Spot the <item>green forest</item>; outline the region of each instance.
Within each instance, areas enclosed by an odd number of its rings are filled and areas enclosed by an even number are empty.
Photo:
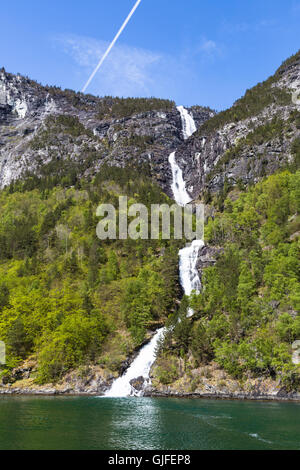
[[[29,177],[22,182],[14,183],[0,193],[1,220],[0,225],[0,338],[7,346],[7,365],[2,367],[2,377],[9,381],[10,371],[27,358],[34,358],[39,366],[34,380],[40,384],[58,381],[68,370],[87,364],[99,364],[110,371],[119,372],[122,363],[145,339],[147,331],[164,324],[168,316],[176,307],[176,300],[180,295],[178,284],[178,242],[161,240],[114,240],[100,241],[96,235],[96,227],[99,220],[96,216],[96,208],[101,203],[110,203],[117,207],[119,194],[128,196],[129,204],[139,202],[148,206],[154,202],[171,202],[149,178],[145,169],[103,167],[101,172],[91,183],[83,180],[70,187],[71,175],[77,171],[69,165],[64,168],[65,176],[60,183],[50,177],[50,168],[42,178]]]
[[[183,300],[181,307],[169,320],[169,331],[160,347],[160,356],[157,376],[161,383],[168,384],[176,380],[179,376],[177,357],[183,358],[187,369],[214,361],[234,378],[240,379],[261,376],[279,378],[289,391],[300,387],[299,367],[292,363],[292,343],[300,337],[300,293],[299,289],[300,273],[299,239],[300,227],[300,171],[292,172],[287,170],[267,177],[246,191],[241,192],[237,188],[230,192],[224,202],[224,210],[208,220],[205,232],[206,243],[219,248],[219,256],[215,265],[204,269],[202,282],[203,286],[202,293]],[[194,311],[194,316],[190,319],[186,318],[186,308],[190,304]]]
[[[206,132],[213,132],[229,122],[238,122],[244,119],[251,118],[260,113],[263,109],[272,104],[283,106],[290,104],[290,94],[288,91],[276,86],[276,82],[280,79],[285,70],[299,58],[299,51],[285,61],[284,61],[275,74],[270,77],[266,80],[247,90],[244,96],[237,100],[234,105],[230,108],[217,114],[212,118],[206,122],[199,128],[198,133],[201,135]]]
[[[0,340],[5,342],[7,355],[6,366],[0,366],[0,378],[4,384],[10,383],[13,370],[29,359],[36,364],[32,378],[36,384],[57,383],[71,370],[90,365],[97,365],[116,376],[122,372],[124,364],[151,336],[160,326],[167,325],[167,333],[159,345],[155,379],[165,386],[173,383],[180,377],[179,360],[184,363],[185,372],[212,362],[232,377],[241,380],[251,377],[266,377],[280,380],[289,391],[300,387],[299,368],[292,363],[292,343],[300,338],[299,245],[300,221],[300,142],[298,137],[292,139],[276,173],[266,177],[263,165],[259,183],[232,182],[223,177],[223,189],[216,194],[204,189],[199,196],[207,206],[208,217],[205,229],[205,243],[218,253],[215,264],[202,270],[202,293],[183,298],[178,276],[178,252],[185,244],[185,240],[124,240],[98,240],[95,230],[99,221],[95,211],[100,204],[110,203],[117,209],[120,196],[127,196],[129,205],[142,202],[149,210],[151,204],[174,204],[154,180],[149,163],[140,166],[133,160],[123,168],[108,165],[101,152],[94,147],[100,141],[77,117],[66,114],[46,116],[43,126],[30,141],[30,150],[36,152],[36,169],[28,172],[0,192]],[[271,103],[285,107],[291,94],[274,85],[294,57],[282,65],[273,77],[251,89],[229,110],[219,113],[201,126],[196,135],[210,134],[226,123],[252,117]],[[95,109],[98,119],[122,118],[149,111],[170,111],[175,103],[167,100],[132,98],[98,98],[52,87],[45,87],[50,94],[68,100],[78,109]],[[287,119],[276,116],[271,120],[254,128],[224,153],[205,181],[210,181],[243,153],[265,143],[291,135],[296,136],[300,126],[299,111],[293,109]],[[131,134],[121,141],[121,146],[133,146],[144,152],[153,142],[153,136]],[[85,143],[83,153],[73,158],[66,149]],[[254,163],[268,157],[255,152],[248,162],[249,172]],[[102,164],[98,174],[88,171],[96,160]],[[53,148],[46,163],[40,156],[41,151]],[[189,319],[186,314],[190,306],[195,314]],[[107,139],[102,139],[103,148],[109,146]]]
[[[214,361],[234,378],[252,376],[280,377],[289,390],[299,387],[299,373],[291,361],[291,344],[300,337],[299,246],[300,216],[300,172],[286,170],[268,177],[244,191],[236,188],[228,192],[221,211],[208,219],[205,230],[205,242],[219,249],[217,264],[203,271],[203,293],[182,299],[178,279],[178,249],[185,243],[172,240],[114,240],[100,241],[96,235],[96,208],[102,202],[118,205],[118,195],[128,195],[129,203],[140,202],[149,207],[151,203],[173,203],[147,175],[147,169],[105,167],[92,182],[82,180],[73,187],[49,184],[48,178],[27,179],[24,183],[13,184],[1,192],[0,264],[0,337],[7,345],[8,360],[0,375],[8,380],[10,371],[27,358],[33,358],[39,364],[34,379],[39,384],[54,382],[62,378],[67,371],[88,364],[97,364],[118,374],[123,361],[147,338],[147,331],[165,324],[170,328],[159,348],[158,377],[161,383],[172,383],[178,376],[176,357],[184,358],[187,367],[194,367]],[[195,311],[193,318],[185,318],[188,305]],[[211,203],[218,207],[218,195]]]

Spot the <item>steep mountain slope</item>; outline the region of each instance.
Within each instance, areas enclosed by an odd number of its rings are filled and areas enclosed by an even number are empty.
[[[251,89],[230,109],[218,114],[209,109],[196,106],[188,111],[194,116],[184,128],[179,109],[169,100],[101,98],[39,85],[29,79],[0,72],[0,259],[0,337],[7,345],[8,367],[0,369],[3,385],[0,391],[40,391],[54,393],[98,393],[106,390],[114,378],[126,368],[140,346],[163,324],[170,329],[160,347],[160,355],[152,371],[154,388],[149,393],[187,393],[256,396],[299,396],[299,369],[292,362],[292,342],[299,337],[299,171],[299,103],[293,94],[300,84],[300,56],[298,52],[280,67],[273,77]],[[207,202],[206,246],[199,251],[198,269],[202,277],[202,293],[183,299],[178,280],[178,251],[184,244],[184,240],[114,240],[100,243],[96,236],[96,207],[100,202],[118,204],[118,196],[127,195],[131,202],[173,204],[171,161],[184,170],[180,190],[184,187],[186,203],[191,197]],[[195,312],[191,318],[185,318],[189,307]]]
[[[182,242],[173,240],[109,240],[101,241],[97,238],[96,229],[99,219],[96,215],[98,204],[110,202],[117,207],[119,195],[126,195],[133,202],[144,203],[149,209],[152,202],[172,203],[162,191],[141,169],[126,169],[104,166],[93,182],[83,181],[80,189],[64,187],[64,182],[50,189],[45,187],[43,179],[34,190],[10,187],[0,192],[0,339],[5,342],[7,355],[6,366],[0,368],[0,376],[5,384],[18,382],[13,387],[30,390],[46,384],[64,381],[58,386],[61,392],[70,393],[88,392],[99,393],[105,391],[111,381],[127,367],[137,348],[153,335],[154,331],[165,323],[170,311],[175,310],[180,296],[177,268],[178,264],[177,254]],[[76,368],[71,377],[65,375]]]
[[[292,149],[300,133],[300,105],[298,93],[300,89],[300,51],[285,62],[281,66],[274,75],[264,82],[247,91],[244,97],[237,101],[232,108],[220,113],[202,125],[194,135],[177,150],[177,161],[182,168],[187,186],[193,197],[206,196],[211,192],[223,190],[224,184],[228,185],[245,184],[258,181],[262,176],[274,173],[278,169],[284,167],[293,160]]]
[[[167,155],[183,141],[183,137],[180,114],[173,102],[167,100],[151,99],[134,99],[100,98],[51,87],[43,87],[26,78],[9,74],[2,69],[0,77],[0,188],[27,174],[44,175],[47,167],[51,167],[51,173],[57,171],[60,175],[66,161],[70,162],[76,172],[78,179],[83,176],[95,175],[103,163],[122,167],[131,161],[135,164],[150,163],[152,174],[162,187],[168,190],[170,174]],[[194,106],[192,112],[198,127],[215,114],[211,109]]]
[[[194,106],[191,111],[199,131],[185,142],[183,136],[180,115],[174,103],[166,100],[148,99],[127,99],[100,98],[51,87],[43,87],[26,78],[9,74],[2,69],[0,76],[0,188],[28,173],[43,174],[48,165],[60,174],[62,165],[56,162],[69,160],[75,168],[78,177],[94,175],[104,163],[123,167],[127,161],[150,164],[152,175],[169,195],[171,175],[167,158],[171,151],[177,149],[177,161],[183,171],[188,190],[194,198],[208,193],[222,190],[225,184],[247,184],[284,166],[293,159],[292,148],[299,133],[299,99],[292,95],[300,87],[300,52],[284,63],[271,78],[248,91],[232,108],[216,115],[211,109]]]
[[[161,345],[159,357],[153,372],[154,393],[159,395],[170,394],[189,394],[231,397],[300,397],[300,366],[296,356],[292,364],[292,354],[296,351],[300,333],[300,247],[299,243],[300,229],[300,172],[282,171],[270,176],[243,192],[231,191],[224,203],[224,211],[215,213],[214,218],[210,218],[206,227],[206,247],[200,251],[199,266],[202,276],[202,292],[182,301],[180,309],[169,320],[170,329]],[[194,312],[193,318],[186,318],[186,312],[189,302]]]

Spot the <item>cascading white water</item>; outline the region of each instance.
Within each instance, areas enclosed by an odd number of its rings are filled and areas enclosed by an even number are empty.
[[[144,386],[150,384],[149,376],[151,367],[155,360],[155,352],[159,341],[164,334],[165,328],[160,328],[153,337],[150,342],[143,347],[136,358],[132,363],[123,376],[120,377],[114,381],[112,387],[106,392],[105,397],[110,397],[141,396],[144,390],[138,391],[129,383],[134,379],[141,377],[144,379]]]
[[[190,296],[193,291],[199,293],[201,288],[201,284],[198,272],[196,267],[199,251],[204,244],[203,240],[194,240],[191,245],[186,247],[179,251],[179,266],[180,282],[185,295]],[[174,198],[177,204],[183,206],[192,201],[192,199],[186,189],[182,171],[177,164],[175,158],[175,152],[170,155],[169,160],[171,166],[173,178],[172,187]],[[197,129],[193,118],[183,106],[176,107],[181,114],[183,133],[185,139],[189,138]],[[187,314],[189,317],[193,315],[193,311],[189,307]]]
[[[169,157],[169,162],[171,167],[172,173],[172,189],[175,201],[178,205],[183,206],[191,202],[192,200],[186,189],[186,185],[183,177],[183,173],[181,169],[176,162],[176,152],[172,152]],[[197,129],[193,118],[183,106],[178,106],[177,109],[180,113],[182,124],[182,129],[183,135],[185,140],[189,138]]]
[[[148,344],[143,347],[136,358],[124,374],[114,381],[110,389],[105,393],[105,397],[116,397],[139,396],[143,395],[143,388],[147,385],[151,383],[150,376],[150,370],[156,358],[156,348],[159,341],[164,335],[166,328],[161,328],[156,333]],[[192,291],[199,292],[201,287],[200,279],[196,267],[199,250],[204,244],[202,240],[194,240],[191,245],[186,247],[179,251],[179,269],[180,281],[185,295],[190,295]],[[183,206],[193,201],[186,189],[182,171],[176,162],[174,151],[169,157],[169,162],[171,166],[173,179],[172,184],[172,188],[175,200],[178,205]],[[192,117],[183,106],[178,106],[178,110],[181,116],[184,139],[189,138],[196,130],[196,126]],[[138,391],[131,385],[130,381],[143,377],[144,383],[142,390]],[[190,308],[186,314],[190,316],[194,313]]]
[[[204,242],[201,240],[194,240],[190,246],[187,246],[179,251],[179,266],[180,282],[183,289],[185,295],[190,296],[193,291],[198,294],[201,288],[201,283],[196,265],[200,248],[204,247]],[[187,314],[188,317],[192,316],[194,312],[191,308],[189,308]]]
[[[195,133],[197,129],[196,126],[195,122],[193,118],[183,106],[178,106],[177,108],[180,113],[182,122],[182,127],[183,135],[185,140],[189,138],[191,135]]]
[[[175,201],[178,205],[183,206],[187,204],[192,201],[192,199],[186,190],[186,186],[183,178],[183,174],[181,169],[177,164],[175,158],[175,151],[169,155],[169,162],[171,166],[173,180],[172,183],[172,189]]]

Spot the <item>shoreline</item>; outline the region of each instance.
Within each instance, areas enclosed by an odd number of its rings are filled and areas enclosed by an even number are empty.
[[[296,394],[295,396],[287,394],[286,396],[267,395],[227,394],[191,393],[175,393],[153,392],[146,392],[142,397],[130,397],[133,398],[167,398],[190,399],[203,399],[220,400],[249,401],[272,402],[300,402],[300,394]],[[60,397],[97,397],[101,398],[105,397],[100,392],[65,392],[53,389],[44,391],[40,390],[32,390],[27,389],[21,390],[16,389],[10,390],[8,389],[0,390],[0,400],[2,396],[4,397]]]
[[[156,398],[169,398],[192,399],[200,399],[225,400],[248,401],[266,401],[289,402],[300,402],[300,394],[297,394],[297,396],[285,396],[263,395],[257,395],[229,394],[218,394],[196,393],[188,393],[186,394],[182,393],[178,394],[174,393],[166,394],[158,392],[156,392],[149,394],[145,394],[145,397]]]

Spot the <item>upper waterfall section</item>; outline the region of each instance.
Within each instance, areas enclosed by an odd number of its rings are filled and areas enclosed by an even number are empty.
[[[193,134],[195,133],[197,129],[196,126],[195,122],[191,114],[182,106],[178,106],[177,109],[179,112],[181,116],[182,124],[182,130],[185,141],[186,140]]]
[[[186,184],[183,177],[183,173],[181,169],[176,161],[176,152],[172,152],[169,157],[169,162],[171,167],[172,173],[172,185],[171,185],[175,201],[179,206],[184,206],[192,201],[192,199],[188,193],[186,188]],[[183,106],[178,106],[177,108],[180,113],[182,122],[182,130],[185,141],[187,139],[197,130],[195,122],[193,118]]]

